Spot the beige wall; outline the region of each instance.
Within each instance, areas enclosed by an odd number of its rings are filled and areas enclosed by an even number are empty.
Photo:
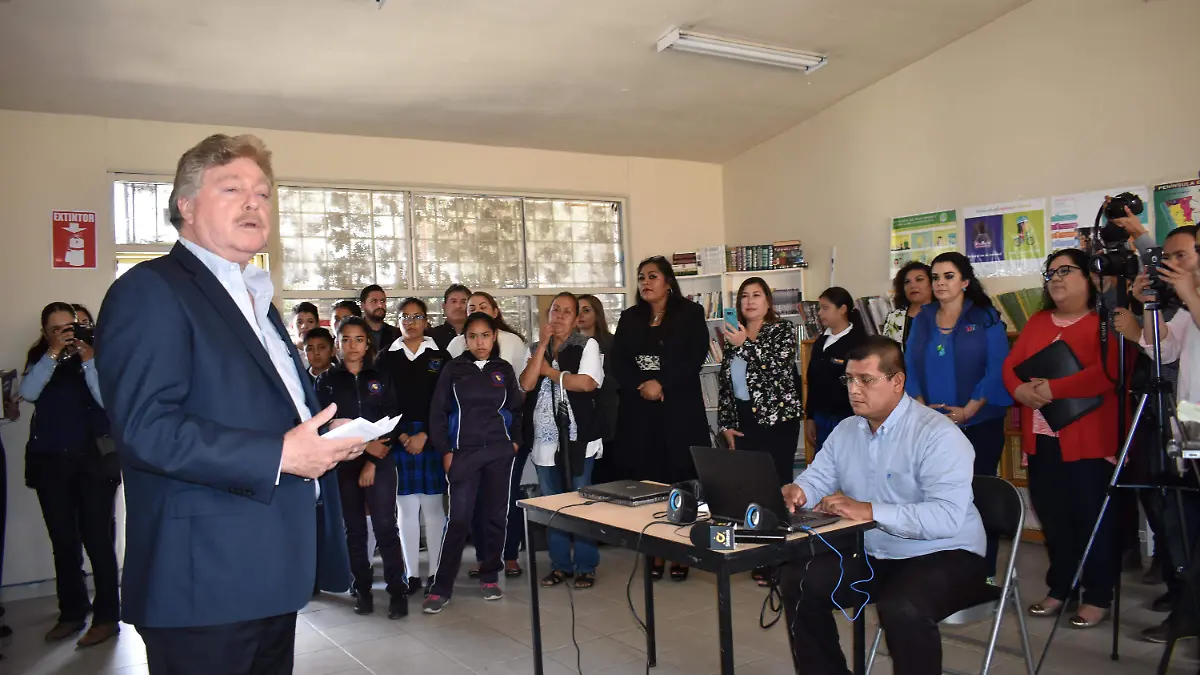
[[[218,131],[242,131],[204,126],[0,111],[0,230],[4,237],[0,255],[7,321],[0,324],[0,368],[21,368],[25,351],[36,336],[40,307],[53,300],[78,301],[97,310],[114,273],[110,171],[171,176],[180,153],[206,135]],[[676,161],[589,155],[406,140],[340,136],[257,130],[274,152],[276,173],[281,180],[459,188],[627,198],[628,252],[633,260],[682,248],[720,244],[724,237],[720,166]],[[49,547],[34,495],[23,486],[23,452],[32,406],[25,405],[21,422],[3,427],[2,436],[9,455],[9,513],[4,584],[9,585],[53,577]],[[96,211],[102,224],[99,246],[99,271],[50,271],[49,212],[56,209]]]
[[[1200,88],[1194,83],[1200,70],[1200,2],[1188,0],[1036,0],[900,72],[848,98],[806,122],[725,164],[726,233],[729,244],[750,244],[789,238],[802,238],[812,269],[807,277],[812,296],[828,285],[830,247],[837,247],[836,282],[857,295],[884,293],[888,287],[888,227],[891,216],[1191,177],[1200,169]],[[1036,277],[988,284],[992,289],[1037,285]],[[813,76],[835,76],[838,56],[833,54],[830,66]]]

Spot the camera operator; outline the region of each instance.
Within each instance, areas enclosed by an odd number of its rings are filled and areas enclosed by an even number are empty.
[[[19,395],[35,405],[26,452],[26,485],[36,491],[52,546],[60,616],[56,624],[45,636],[47,643],[65,639],[85,629],[87,614],[93,613],[93,625],[77,643],[81,648],[96,645],[118,635],[120,617],[117,564],[112,529],[116,488],[120,482],[112,446],[102,442],[108,435],[108,425],[101,401],[90,331],[77,323],[77,316],[71,304],[52,302],[41,313],[41,336],[29,351]],[[83,568],[82,548],[86,549],[92,568],[96,592],[94,603],[90,601]]]
[[[1155,301],[1163,303],[1173,294],[1184,304],[1165,324],[1160,320],[1161,359],[1164,365],[1178,360],[1178,400],[1200,401],[1200,330],[1194,310],[1200,306],[1200,257],[1197,253],[1196,238],[1197,228],[1192,225],[1174,229],[1168,236],[1163,247],[1162,261],[1155,274],[1149,270],[1140,274],[1134,284],[1134,295],[1143,302]],[[1177,619],[1181,637],[1194,637],[1200,634],[1200,624],[1190,603],[1182,602],[1180,615],[1170,617],[1160,625],[1144,630],[1141,636],[1147,641],[1161,643],[1166,641],[1167,627],[1172,619]],[[1162,567],[1169,592],[1155,603],[1160,608],[1169,607],[1169,599],[1183,592],[1182,582],[1172,570],[1189,562],[1171,560],[1171,546],[1161,546],[1157,549],[1164,555]],[[1200,532],[1200,496],[1186,491],[1183,498],[1185,512],[1183,516],[1189,530],[1189,538],[1192,542]],[[1145,315],[1141,346],[1153,358],[1153,317],[1148,310]],[[1172,538],[1178,535],[1164,524],[1163,512],[1156,508],[1156,538]]]

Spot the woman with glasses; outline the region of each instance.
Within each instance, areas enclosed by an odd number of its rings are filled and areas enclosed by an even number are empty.
[[[495,319],[497,328],[496,340],[500,351],[500,357],[510,365],[518,375],[522,372],[529,358],[529,351],[524,337],[507,323],[495,298],[486,292],[476,291],[469,296],[467,304],[467,315],[481,312]],[[516,503],[522,474],[530,453],[529,447],[522,447],[517,454],[510,482],[510,501],[503,557],[505,564],[505,576],[510,578],[522,576],[523,572],[518,560],[518,552],[524,541],[524,520]],[[466,351],[465,334],[454,337],[448,345],[446,350],[453,359]],[[472,542],[481,541],[484,535],[481,525],[483,514],[478,508],[472,524]],[[482,557],[482,548],[476,545],[476,565],[468,571],[469,578],[478,578]]]
[[[893,300],[895,308],[886,318],[882,330],[882,334],[900,343],[902,350],[907,340],[913,320],[924,306],[932,302],[931,268],[923,262],[913,260],[900,269],[893,281]]]
[[[1086,274],[1087,255],[1075,248],[1053,252],[1046,262],[1043,310],[1031,317],[1004,363],[1004,383],[1017,403],[1028,410],[1021,417],[1023,450],[1028,456],[1029,493],[1041,525],[1050,562],[1046,577],[1048,596],[1028,609],[1033,616],[1057,616],[1068,603],[1074,574],[1103,503],[1114,468],[1118,448],[1116,387],[1110,377],[1117,373],[1117,349],[1110,346],[1105,360],[1100,347],[1100,318],[1094,310],[1097,292]],[[1105,516],[1083,569],[1081,603],[1070,623],[1074,629],[1094,627],[1107,616],[1119,570],[1112,517]],[[1034,355],[1061,339],[1082,365],[1082,371],[1063,378],[1022,381],[1013,370]],[[1101,397],[1102,404],[1057,430],[1050,427],[1040,409],[1057,399]]]
[[[398,477],[396,498],[401,546],[408,576],[409,593],[414,594],[421,586],[419,558],[420,525],[417,516],[423,516],[429,557],[427,593],[433,582],[433,571],[437,568],[446,516],[443,503],[446,481],[440,456],[428,444],[430,406],[437,383],[449,355],[437,347],[434,338],[426,336],[427,310],[425,302],[417,298],[406,298],[400,305],[400,321],[401,339],[395,341],[387,351],[380,355],[379,366],[401,385],[395,389],[400,418],[398,444],[394,449]]]
[[[1003,365],[1009,351],[1006,327],[976,276],[967,257],[957,252],[947,252],[934,257],[931,274],[932,289],[935,302],[924,307],[913,320],[905,353],[908,375],[906,391],[914,399],[943,413],[960,428],[971,442],[975,451],[974,474],[996,476],[1005,441],[1004,425],[1007,411],[1012,402],[1002,378]],[[995,575],[997,539],[989,536],[986,560],[990,577]]]
[[[846,354],[867,336],[859,313],[849,292],[841,287],[830,287],[819,296],[818,318],[825,329],[814,343],[806,374],[808,386],[805,428],[806,444],[818,452],[828,436],[839,423],[854,414],[849,401],[847,389],[840,379],[845,374]]]

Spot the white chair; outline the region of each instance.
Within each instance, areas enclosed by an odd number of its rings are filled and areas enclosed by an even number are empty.
[[[989,640],[979,675],[987,675],[992,662],[1005,610],[1010,610],[1017,618],[1027,674],[1031,675],[1035,672],[1018,584],[1016,561],[1025,518],[1026,507],[1020,491],[1003,479],[991,476],[975,476],[973,480],[974,501],[987,533],[1012,542],[1001,585],[995,599],[961,610],[943,620],[940,625],[963,625],[991,621],[992,626]],[[880,628],[876,633],[867,663],[866,674],[870,675],[884,631]],[[974,675],[944,667],[943,672],[955,675]]]

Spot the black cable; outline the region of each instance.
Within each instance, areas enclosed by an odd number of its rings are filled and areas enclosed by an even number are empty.
[[[783,616],[783,599],[781,590],[779,586],[780,580],[780,567],[774,566],[770,570],[769,586],[767,595],[764,599],[759,618],[760,627],[764,630],[771,629]],[[766,622],[767,611],[773,612],[774,617],[770,622]]]
[[[576,617],[575,608],[573,600],[573,591],[572,584],[568,582],[564,582],[567,588],[569,602],[571,615],[571,639],[576,652],[577,660],[577,671],[579,675],[583,675],[581,664],[581,650],[576,637]],[[584,502],[565,505],[551,513],[551,515],[546,524],[547,540],[549,536],[550,526],[556,516],[563,511],[569,508],[592,505],[598,502],[592,501]],[[531,582],[540,584],[540,580],[534,579]],[[554,571],[551,562],[551,574]],[[530,555],[535,555],[531,550]]]
[[[659,519],[665,516],[666,511],[652,515],[655,519],[645,525],[639,533],[634,549],[635,557],[626,586],[626,597],[628,606],[637,624],[644,634],[648,637],[648,629],[646,624],[638,615],[632,601],[631,590],[632,584],[638,568],[638,563],[643,557],[640,551],[643,536],[648,529],[655,525],[673,525],[673,523]],[[645,665],[646,675],[650,674],[650,656],[647,650]]]

